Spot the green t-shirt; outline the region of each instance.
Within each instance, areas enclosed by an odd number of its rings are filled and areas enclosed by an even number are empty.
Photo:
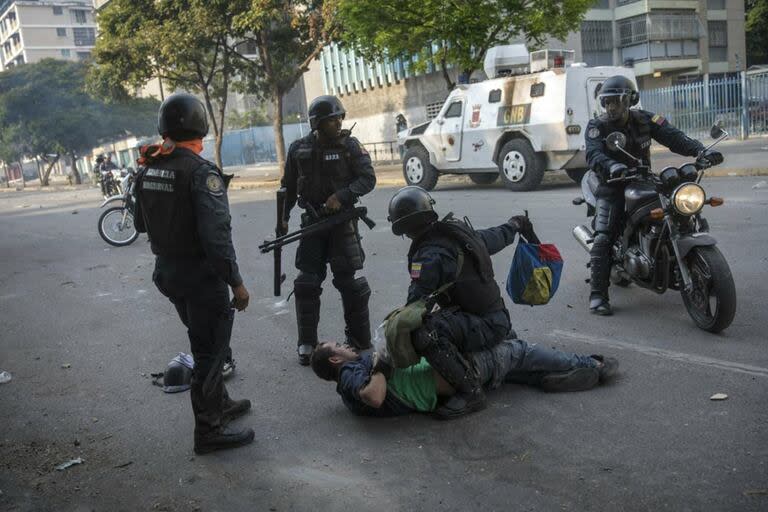
[[[403,369],[395,369],[393,375],[387,382],[387,389],[404,402],[420,412],[431,412],[435,410],[437,403],[437,388],[431,367],[425,358],[421,358],[419,363]]]

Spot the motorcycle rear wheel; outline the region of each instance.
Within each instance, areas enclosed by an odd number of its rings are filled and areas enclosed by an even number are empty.
[[[135,228],[133,214],[127,211],[125,223],[121,228],[122,219],[125,208],[121,206],[114,206],[104,211],[99,218],[98,223],[98,231],[103,240],[109,244],[115,246],[120,247],[129,245],[137,239],[139,234]]]
[[[734,282],[729,266],[723,255],[716,246],[703,246],[693,248],[686,258],[686,263],[692,278],[692,288],[690,292],[681,289],[683,301],[689,314],[697,326],[702,329],[714,333],[719,333],[731,324],[735,315],[737,302]]]

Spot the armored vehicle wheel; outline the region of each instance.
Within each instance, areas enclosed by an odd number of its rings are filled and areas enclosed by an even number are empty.
[[[421,146],[413,146],[406,151],[403,160],[403,172],[405,180],[408,185],[418,186],[428,191],[432,190],[436,185],[439,176],[437,171],[429,161],[429,155],[425,148]]]
[[[507,142],[502,148],[498,158],[499,171],[502,181],[507,188],[514,191],[528,191],[536,189],[542,180],[544,172],[542,163],[533,150],[529,142],[522,139],[514,139]]]
[[[488,185],[493,183],[497,181],[499,177],[499,174],[494,172],[495,173],[480,173],[468,174],[472,182],[479,185]]]
[[[578,184],[581,184],[581,182],[588,169],[566,169],[567,174],[572,180]]]

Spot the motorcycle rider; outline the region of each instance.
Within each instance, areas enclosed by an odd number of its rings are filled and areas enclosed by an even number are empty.
[[[585,135],[587,165],[599,176],[600,184],[596,192],[595,236],[590,254],[591,286],[589,305],[590,313],[606,316],[612,314],[608,292],[611,268],[611,248],[621,228],[624,211],[624,183],[607,184],[608,179],[622,177],[632,168],[638,166],[638,162],[622,152],[610,149],[605,141],[606,136],[613,132],[622,132],[626,137],[626,152],[640,160],[644,166],[650,166],[650,146],[653,139],[680,155],[695,157],[700,163],[713,165],[722,162],[722,154],[713,150],[704,151],[702,143],[687,136],[661,115],[639,109],[630,109],[639,102],[639,94],[634,83],[626,77],[618,75],[607,79],[597,91],[599,102],[605,113],[599,117],[589,121]]]
[[[376,180],[369,153],[348,130],[341,130],[341,123],[345,116],[345,110],[339,99],[333,96],[320,96],[312,101],[308,111],[311,133],[293,143],[289,148],[281,185],[286,188],[283,227],[286,232],[290,211],[296,203],[309,212],[325,209],[330,212],[353,206],[357,199],[373,190]],[[298,331],[298,358],[301,365],[309,365],[311,354],[318,342],[321,285],[326,277],[329,262],[333,275],[333,284],[341,294],[347,343],[359,351],[371,348],[371,339],[368,302],[371,290],[365,277],[355,277],[355,272],[362,269],[365,258],[358,232],[357,219],[336,226],[326,232],[301,239],[296,252],[296,267],[300,272],[294,282],[294,290]],[[313,221],[304,214],[302,224]]]

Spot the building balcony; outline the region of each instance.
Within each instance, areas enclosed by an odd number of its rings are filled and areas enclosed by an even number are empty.
[[[614,10],[614,16],[616,20],[623,19],[651,12],[653,10],[690,10],[698,12],[700,8],[700,4],[698,0],[617,0],[616,8]]]

